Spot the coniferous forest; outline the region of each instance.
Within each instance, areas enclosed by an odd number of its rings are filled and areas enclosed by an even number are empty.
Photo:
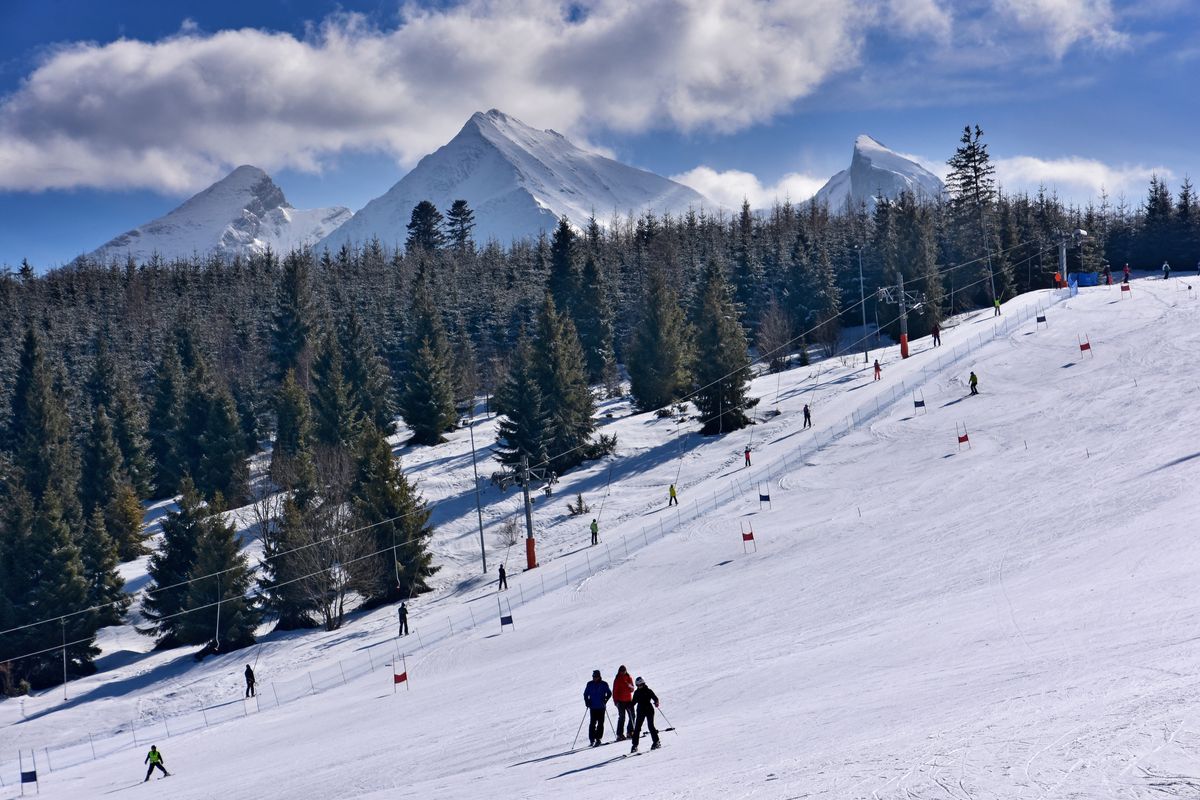
[[[435,570],[427,544],[431,532],[427,504],[396,464],[387,440],[400,422],[416,445],[433,445],[482,403],[502,416],[499,449],[503,463],[541,465],[560,473],[615,446],[594,432],[595,398],[627,390],[641,410],[660,410],[687,395],[697,408],[696,429],[726,433],[750,423],[750,360],[761,355],[766,369],[836,352],[843,327],[860,325],[860,259],[868,320],[895,338],[897,309],[874,291],[902,280],[924,300],[908,320],[918,336],[945,317],[1053,284],[1060,240],[1081,228],[1088,236],[1069,240],[1068,270],[1191,268],[1200,262],[1200,210],[1187,180],[1174,190],[1155,178],[1142,199],[1069,207],[1051,193],[1004,194],[996,184],[981,131],[967,128],[951,163],[946,197],[932,202],[909,195],[856,208],[830,209],[807,203],[739,213],[567,221],[539,240],[475,242],[473,211],[462,201],[443,212],[427,202],[414,208],[406,242],[372,242],[334,252],[267,253],[247,259],[74,265],[38,275],[28,264],[0,275],[0,631],[0,692],[61,681],[64,644],[71,676],[93,670],[95,631],[119,620],[130,605],[116,567],[144,554],[142,501],[179,496],[148,566],[153,582],[139,606],[146,633],[162,646],[197,645],[220,652],[251,644],[259,624],[336,629],[352,606],[386,604],[424,591]],[[259,565],[240,554],[234,529],[216,511],[251,505],[266,554]],[[260,452],[265,469],[252,472],[249,459]]]

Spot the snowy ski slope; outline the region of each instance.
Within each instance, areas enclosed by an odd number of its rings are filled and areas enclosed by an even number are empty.
[[[1046,292],[1015,298],[998,321],[985,312],[946,332],[938,352],[918,338],[909,361],[885,350],[883,380],[874,383],[860,355],[757,379],[758,414],[778,408],[780,416],[725,438],[703,439],[672,422],[610,406],[621,445],[615,458],[563,477],[555,497],[537,501],[540,569],[523,575],[520,547],[507,556],[516,628],[498,629],[495,594],[480,573],[466,430],[439,448],[404,450],[401,458],[437,508],[438,591],[411,603],[414,635],[401,643],[412,683],[394,694],[390,668],[360,669],[364,658],[389,662],[396,651],[392,608],[353,618],[340,632],[269,636],[257,655],[261,694],[350,667],[350,676],[306,697],[242,706],[240,672],[251,651],[195,663],[187,652],[147,653],[148,641],[126,630],[106,634],[105,672],[38,697],[0,702],[0,798],[16,796],[16,749],[56,755],[53,745],[105,730],[99,759],[43,773],[42,796],[55,800],[136,791],[149,743],[158,743],[174,776],[151,791],[170,798],[516,797],[794,798],[1064,798],[1196,796],[1200,777],[1200,716],[1192,667],[1199,638],[1197,511],[1197,380],[1189,364],[1200,316],[1199,288],[1179,280],[1136,280],[1130,299],[1104,286],[1048,307],[1049,326],[1011,322],[1050,302]],[[622,745],[568,753],[583,715],[582,688],[595,667],[609,680],[623,662],[663,699],[664,750],[628,759]],[[491,529],[518,508],[516,492],[484,494],[490,568],[504,556]],[[601,515],[603,545],[587,549],[587,521],[564,513],[578,489]],[[233,720],[179,733],[188,711],[232,700]],[[678,475],[682,508],[666,512],[666,488]],[[739,525],[753,524],[758,552],[744,555]],[[900,382],[921,386],[927,413],[917,411]],[[801,430],[799,408],[812,402],[816,430]],[[981,396],[966,398],[970,369],[979,374]],[[971,447],[956,444],[955,424],[966,424]],[[742,468],[741,449],[751,442],[755,468]],[[757,502],[758,483],[769,484],[770,507]],[[476,443],[492,436],[481,423]]]

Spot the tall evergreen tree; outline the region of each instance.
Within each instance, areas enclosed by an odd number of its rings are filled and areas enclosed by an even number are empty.
[[[84,577],[88,585],[88,604],[97,608],[97,624],[102,625],[114,625],[119,623],[130,602],[130,596],[124,593],[124,579],[117,573],[118,553],[116,542],[108,535],[102,510],[98,507],[93,509],[87,520],[81,542],[81,562]]]
[[[706,268],[702,284],[700,312],[694,323],[696,331],[696,364],[694,377],[696,389],[693,401],[700,411],[705,434],[726,433],[742,428],[750,422],[746,413],[757,401],[748,397],[749,381],[752,376],[746,336],[740,324],[730,288],[719,260],[711,260]]]
[[[577,261],[578,237],[567,217],[563,216],[559,221],[552,238],[550,250],[550,272],[547,284],[547,290],[561,313],[574,319],[580,293],[580,279]]]
[[[760,300],[764,289],[763,266],[757,250],[754,220],[748,200],[744,200],[738,219],[734,222],[733,243],[733,273],[734,295],[745,319],[756,325],[761,308]]]
[[[992,218],[996,201],[995,168],[990,159],[981,128],[977,125],[972,129],[969,125],[965,127],[955,154],[948,160],[949,170],[946,180],[946,188],[949,195],[949,212],[956,239],[956,260],[964,262],[979,259],[978,267],[969,271],[968,285],[975,284],[978,288],[972,289],[970,295],[977,302],[994,299],[1000,294],[1001,286],[997,285],[992,258],[997,249]]]
[[[423,250],[431,253],[441,249],[445,242],[445,235],[443,229],[443,217],[434,204],[427,200],[422,200],[413,209],[410,220],[406,227],[407,233],[405,247],[406,251]]]
[[[249,478],[245,441],[234,401],[227,389],[220,386],[209,386],[207,421],[201,438],[202,456],[196,478],[197,486],[210,501],[220,495],[229,503],[236,505],[246,496]]]
[[[343,374],[353,403],[365,418],[369,419],[384,435],[389,435],[395,431],[395,408],[392,401],[391,378],[385,365],[367,335],[356,312],[352,309],[340,318],[337,326],[339,343],[343,361]]]
[[[310,354],[315,325],[315,314],[311,291],[307,254],[294,251],[284,259],[282,280],[279,284],[272,321],[270,344],[270,358],[275,379],[281,381],[288,371],[293,371],[302,388],[308,386]]]
[[[356,525],[371,530],[378,554],[371,560],[376,570],[373,588],[368,589],[368,605],[377,605],[410,597],[429,589],[425,581],[437,571],[427,544],[432,532],[429,522],[430,510],[419,494],[397,467],[386,439],[368,421],[357,444],[355,475],[349,491]]]
[[[581,346],[584,354],[589,383],[615,382],[615,356],[613,318],[607,290],[598,260],[590,249],[585,256],[580,282],[578,310],[575,318]]]
[[[627,363],[631,384],[631,393],[637,406],[643,410],[651,410],[664,407],[687,393],[691,382],[690,332],[676,293],[661,269],[652,269],[647,277],[647,287],[640,318],[628,354]]]
[[[103,510],[115,496],[124,479],[123,464],[120,451],[115,441],[111,424],[105,408],[102,404],[94,410],[93,422],[83,446],[81,479],[79,485],[80,501],[85,514],[89,515],[96,509]]]
[[[453,429],[456,420],[453,363],[453,356],[442,322],[440,312],[436,306],[424,272],[421,272],[414,288],[410,314],[411,326],[406,345],[406,367],[402,381],[400,404],[404,420],[413,432],[412,442],[419,444],[435,444],[442,441],[442,433]]]
[[[176,510],[168,512],[162,523],[162,537],[159,547],[150,557],[147,570],[154,585],[143,595],[142,613],[153,625],[143,633],[157,636],[158,647],[173,647],[183,642],[178,635],[188,593],[187,582],[192,573],[208,510],[203,506],[201,498],[190,478],[185,477],[180,484],[180,497]]]
[[[173,632],[181,644],[202,644],[210,641],[216,644],[215,653],[225,653],[253,644],[255,640],[254,632],[261,618],[261,614],[247,595],[252,583],[252,575],[246,557],[239,550],[234,529],[216,514],[201,521],[197,538],[195,558],[192,565],[180,615]]]
[[[313,366],[311,406],[313,414],[313,440],[322,447],[345,449],[349,448],[357,436],[362,413],[355,403],[355,399],[345,379],[342,352],[336,335],[329,331],[323,338]]]
[[[533,347],[523,334],[510,358],[506,376],[495,397],[495,407],[501,416],[497,431],[497,447],[501,462],[509,466],[520,465],[524,458],[531,466],[545,462],[549,454],[550,418],[538,379],[535,365]]]
[[[296,380],[294,372],[289,370],[276,397],[276,433],[272,451],[271,474],[276,483],[282,486],[289,482],[294,471],[297,458],[307,453],[311,437],[311,411],[308,397]]]
[[[151,408],[147,435],[154,468],[154,487],[158,496],[171,496],[177,492],[182,478],[187,471],[181,438],[184,426],[184,403],[185,387],[178,350],[172,345],[168,345],[164,350],[155,373],[153,402]]]
[[[453,202],[447,214],[447,229],[450,245],[456,252],[461,254],[473,251],[474,245],[472,233],[475,226],[474,211],[470,209],[466,200],[459,199]]]
[[[552,297],[547,293],[538,320],[537,336],[534,343],[535,372],[549,418],[547,443],[552,466],[560,472],[581,462],[585,454],[584,448],[596,426],[592,418],[595,409],[594,400],[588,386],[584,359],[575,327],[568,316],[557,311]]]

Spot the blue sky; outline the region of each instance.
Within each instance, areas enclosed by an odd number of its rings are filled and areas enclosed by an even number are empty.
[[[1200,69],[1200,4],[1181,0],[600,0],[565,5],[547,0],[486,0],[406,6],[378,0],[149,3],[132,0],[2,0],[0,18],[0,265],[54,266],[170,209],[242,162],[269,170],[294,206],[361,205],[388,189],[422,155],[448,140],[473,111],[497,107],[536,127],[550,127],[635,165],[683,179],[721,201],[747,196],[758,205],[784,195],[800,200],[848,162],[854,136],[864,132],[935,167],[951,153],[963,124],[982,124],[1006,188],[1034,190],[1042,183],[1081,204],[1104,190],[1138,204],[1151,171],[1175,186],[1184,175],[1200,175],[1196,141],[1200,118],[1193,77]]]

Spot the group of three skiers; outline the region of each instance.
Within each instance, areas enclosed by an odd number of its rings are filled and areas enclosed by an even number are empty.
[[[616,727],[617,741],[632,739],[631,753],[636,753],[643,723],[647,725],[652,739],[651,749],[658,749],[661,745],[659,734],[654,722],[655,710],[659,705],[659,699],[641,677],[632,678],[624,665],[620,665],[612,689],[602,678],[600,670],[594,670],[583,692],[583,698],[590,717],[589,726],[589,741],[591,748],[602,745],[608,700],[612,699],[618,710],[618,719]]]

